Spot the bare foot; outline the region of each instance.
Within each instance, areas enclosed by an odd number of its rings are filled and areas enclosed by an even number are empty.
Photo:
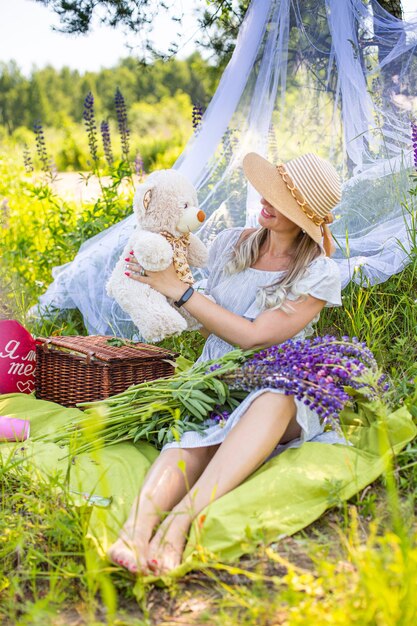
[[[175,513],[171,513],[162,523],[149,544],[148,555],[148,568],[157,574],[164,574],[174,569],[180,565],[188,532],[191,522],[189,516],[185,514]]]
[[[147,558],[148,542],[139,536],[136,528],[127,523],[123,528],[118,538],[110,547],[107,553],[109,560],[116,564],[124,567],[129,571],[136,574],[141,573],[145,574],[150,572],[147,563]]]

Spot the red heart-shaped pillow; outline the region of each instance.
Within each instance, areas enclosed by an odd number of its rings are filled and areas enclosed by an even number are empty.
[[[31,393],[35,387],[36,354],[35,341],[31,335],[21,324],[14,320],[2,320],[0,323],[0,394],[13,393],[17,392],[26,393]]]

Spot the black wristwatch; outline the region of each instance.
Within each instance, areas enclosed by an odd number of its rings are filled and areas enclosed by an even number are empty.
[[[184,293],[178,301],[174,301],[174,305],[178,308],[179,308],[187,302],[190,298],[194,292],[194,288],[190,286]]]

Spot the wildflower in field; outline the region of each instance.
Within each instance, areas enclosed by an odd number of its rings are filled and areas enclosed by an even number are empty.
[[[417,122],[413,121],[411,125],[413,153],[414,165],[415,170],[417,171]]]
[[[140,154],[138,152],[137,154],[134,161],[135,172],[139,179],[141,180],[144,178],[145,174],[144,163],[142,158]]]
[[[226,161],[230,161],[233,156],[235,150],[238,142],[238,139],[236,135],[236,129],[232,128],[228,128],[225,132],[223,136],[222,142],[223,148],[223,155]]]
[[[117,89],[115,95],[115,103],[116,113],[121,141],[123,159],[128,162],[130,147],[129,142],[130,136],[130,132],[128,127],[127,110],[126,104],[123,96],[119,89]]]
[[[4,198],[0,206],[0,224],[3,229],[7,229],[9,226],[10,208],[7,198]]]
[[[23,152],[24,166],[27,173],[30,173],[34,171],[34,168],[32,159],[29,148],[27,144],[25,144],[24,147]]]
[[[41,164],[43,172],[49,172],[50,168],[51,162],[46,149],[46,145],[43,127],[40,121],[39,121],[34,124],[34,129],[37,153]]]
[[[197,135],[201,129],[202,118],[203,114],[203,110],[202,106],[198,103],[194,103],[196,104],[193,104],[192,113],[192,124],[195,134]]]
[[[87,131],[89,147],[91,156],[94,162],[97,163],[98,159],[99,159],[97,149],[98,151],[97,140],[97,132],[94,109],[94,98],[90,90],[90,92],[87,95],[84,102],[84,106],[83,117],[85,125]]]
[[[112,151],[110,131],[109,125],[108,121],[104,120],[101,123],[100,129],[102,138],[103,148],[106,159],[109,166],[112,166],[114,160]]]
[[[268,131],[268,145],[271,161],[275,162],[276,164],[279,160],[279,155],[276,136],[275,131],[273,124],[271,124]]]

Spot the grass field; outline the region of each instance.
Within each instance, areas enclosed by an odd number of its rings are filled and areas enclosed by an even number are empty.
[[[52,477],[49,482],[36,481],[26,467],[15,468],[7,461],[0,466],[1,503],[0,528],[0,615],[5,625],[82,625],[107,624],[136,626],[152,624],[303,625],[411,626],[417,622],[417,596],[414,589],[417,576],[416,506],[417,492],[417,446],[415,441],[399,454],[391,471],[345,504],[335,497],[332,509],[309,528],[275,544],[259,546],[252,556],[243,558],[232,566],[214,562],[208,569],[188,573],[183,579],[164,586],[147,586],[134,595],[131,575],[103,563],[98,570],[85,539],[88,509],[71,507],[64,487]],[[51,280],[51,268],[71,259],[82,241],[129,213],[129,189],[125,195],[112,198],[111,203],[63,201],[47,187],[26,176],[13,157],[0,157],[0,192],[2,265],[0,274],[1,316],[18,319],[37,335],[85,333],[80,315],[73,311],[54,321],[29,319],[27,312]],[[406,268],[383,284],[368,288],[351,282],[344,291],[342,308],[324,310],[317,332],[356,336],[366,342],[393,383],[388,400],[393,409],[405,404],[417,420],[417,241]],[[162,343],[193,359],[201,352],[202,340],[194,332]],[[412,195],[408,211],[415,217]]]

